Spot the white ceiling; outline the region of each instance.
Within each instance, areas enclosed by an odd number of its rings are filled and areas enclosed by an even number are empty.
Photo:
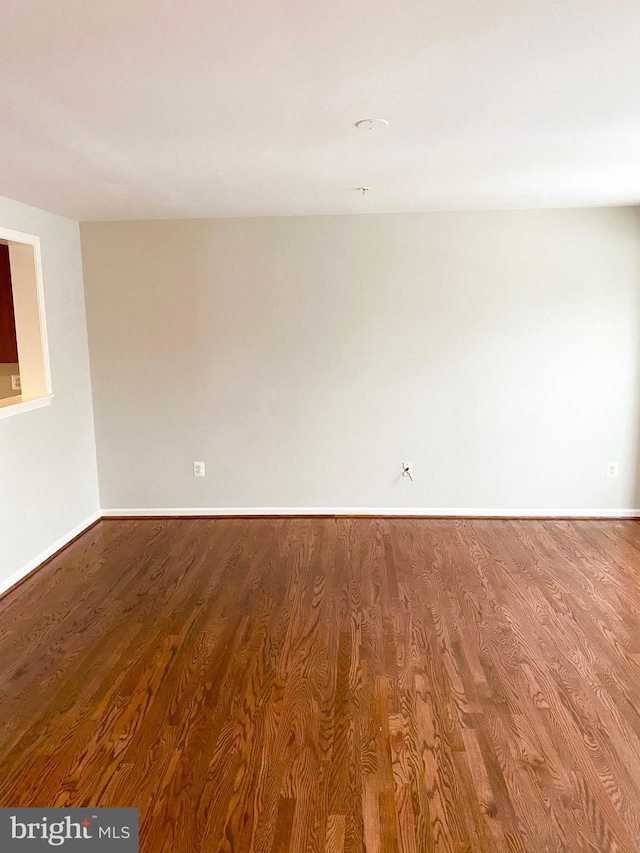
[[[203,0],[0,0],[0,194],[81,219],[308,214],[640,203],[640,2],[631,0]],[[357,131],[353,122],[371,116],[388,118],[390,127],[381,132]],[[354,188],[364,183],[373,189],[364,199]]]

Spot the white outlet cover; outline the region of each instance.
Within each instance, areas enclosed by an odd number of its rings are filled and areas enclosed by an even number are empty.
[[[194,477],[206,477],[206,469],[204,461],[194,461],[193,466],[193,471]]]
[[[17,390],[21,390],[21,380],[20,375],[11,375],[11,384],[12,390],[16,391]]]
[[[619,465],[618,461],[611,461],[607,463],[607,477],[611,478],[619,476]]]

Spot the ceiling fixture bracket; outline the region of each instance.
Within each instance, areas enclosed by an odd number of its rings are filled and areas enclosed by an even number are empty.
[[[383,118],[369,118],[360,120],[355,123],[355,127],[361,130],[365,130],[372,131],[381,129],[388,126],[389,122]]]
[[[370,191],[370,187],[366,187],[362,186],[355,188],[362,194],[360,195],[364,196]]]

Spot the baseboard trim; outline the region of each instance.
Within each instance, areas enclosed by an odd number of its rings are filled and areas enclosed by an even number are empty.
[[[196,507],[172,508],[110,508],[101,510],[104,518],[154,518],[259,517],[289,516],[330,517],[403,517],[426,518],[469,518],[592,519],[631,519],[640,518],[640,509],[619,509],[555,508],[551,509],[527,508],[465,508],[365,507]]]
[[[35,557],[19,570],[0,582],[0,600],[8,595],[28,579],[33,574],[55,557],[89,529],[102,519],[102,511],[96,511],[49,547]]]

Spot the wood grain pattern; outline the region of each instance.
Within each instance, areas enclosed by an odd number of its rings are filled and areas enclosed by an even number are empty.
[[[138,806],[141,814],[141,850],[145,853],[215,851],[416,853],[478,851],[640,851],[640,522],[585,521],[263,518],[235,519],[104,520],[0,602],[0,806],[63,805]]]

